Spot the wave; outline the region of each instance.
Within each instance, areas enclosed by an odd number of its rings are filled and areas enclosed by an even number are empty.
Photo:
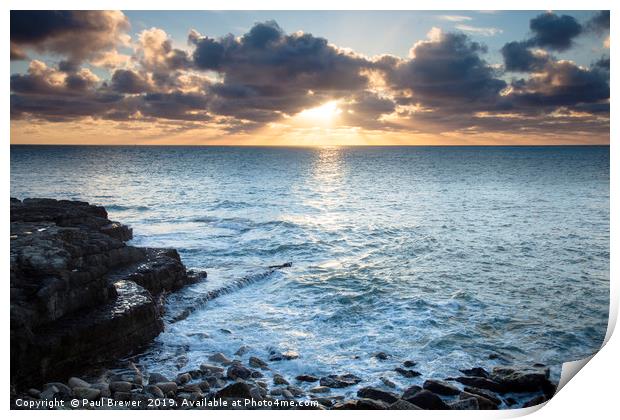
[[[200,309],[211,300],[223,295],[232,293],[244,287],[265,279],[278,270],[292,266],[291,261],[280,265],[269,266],[267,270],[262,272],[245,276],[232,282],[213,290],[211,290],[193,299],[193,302],[179,313],[170,318],[170,323],[175,323],[183,320],[196,311]]]

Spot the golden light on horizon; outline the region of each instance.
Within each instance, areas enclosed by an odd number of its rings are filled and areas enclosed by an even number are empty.
[[[332,125],[343,111],[339,107],[339,101],[334,100],[325,103],[317,107],[304,110],[297,114],[294,118],[296,123],[302,125],[322,127],[326,127]]]

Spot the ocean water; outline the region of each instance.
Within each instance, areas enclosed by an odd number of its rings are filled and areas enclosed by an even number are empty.
[[[609,300],[609,147],[346,147],[336,148],[130,147],[11,147],[11,195],[15,197],[48,197],[84,200],[107,207],[111,218],[133,226],[136,246],[176,247],[187,266],[209,271],[208,279],[168,298],[166,331],[137,359],[144,369],[170,375],[198,367],[215,351],[231,356],[242,344],[252,348],[248,354],[267,359],[271,350],[299,352],[300,359],[270,363],[273,370],[284,375],[354,373],[364,378],[364,385],[380,384],[379,377],[391,378],[401,389],[420,380],[403,378],[391,370],[405,360],[416,360],[423,378],[457,376],[459,368],[540,362],[554,366],[592,354],[599,348],[606,332]],[[174,316],[212,291],[248,276],[252,281],[200,306],[185,319],[173,322]],[[262,277],[268,266],[291,261],[293,266]],[[371,356],[381,350],[391,355],[385,362]]]

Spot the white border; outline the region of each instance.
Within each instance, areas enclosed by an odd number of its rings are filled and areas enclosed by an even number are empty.
[[[612,10],[612,29],[619,20],[614,6],[617,2],[597,0],[583,1],[518,0],[505,1],[473,0],[466,2],[454,0],[418,3],[390,0],[375,1],[361,0],[334,1],[330,0],[299,1],[265,0],[260,2],[244,0],[227,0],[222,2],[177,0],[172,3],[154,0],[119,1],[115,0],[90,0],[87,5],[83,0],[59,0],[52,2],[42,0],[12,1],[5,2],[5,9],[0,18],[3,35],[2,53],[6,61],[9,56],[9,9],[73,9],[174,10],[371,10],[553,10]],[[617,266],[611,257],[610,262],[611,296],[610,319],[604,349],[584,367],[579,379],[572,381],[547,404],[543,410],[537,411],[541,406],[529,409],[486,412],[427,412],[391,411],[381,415],[393,418],[430,417],[467,419],[514,417],[536,412],[531,418],[611,418],[610,413],[617,414],[617,379],[620,372],[617,354],[620,354],[618,340],[611,335],[615,326],[618,310]],[[4,150],[0,157],[3,174],[2,190],[4,195],[2,234],[5,239],[2,243],[2,267],[5,274],[4,299],[5,304],[4,337],[9,337],[9,325],[8,314],[10,303],[7,283],[9,244],[9,227],[6,222],[9,217],[10,163],[10,149],[9,145],[10,129],[9,66],[5,63],[5,74],[1,81],[4,94],[2,98],[3,131],[6,135]],[[292,416],[303,419],[320,415],[315,411],[268,411],[184,412],[183,416],[192,416],[224,418],[283,418]],[[3,404],[8,411],[9,391],[9,347],[7,342],[2,348],[2,359],[5,365],[5,375]],[[71,412],[44,412],[45,415],[74,417],[89,416],[107,419],[113,413],[109,411],[90,412],[75,411]],[[114,412],[114,416],[137,418],[167,417],[181,412],[133,412]],[[374,418],[379,413],[356,411],[330,412],[324,415],[351,418]],[[616,183],[617,174],[615,168],[618,161],[618,153],[612,144],[611,151],[611,191]],[[610,222],[611,242],[610,246],[611,256],[616,248],[616,228],[612,218]],[[610,139],[617,138],[618,131],[612,106]],[[612,195],[610,203],[610,214],[616,214],[619,208],[617,197]],[[39,415],[33,411],[13,412],[11,416],[22,418]],[[612,97],[617,97],[617,91],[612,75]],[[617,58],[616,43],[611,42],[612,55]]]

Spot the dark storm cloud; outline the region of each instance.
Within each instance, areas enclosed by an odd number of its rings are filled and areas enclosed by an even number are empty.
[[[601,34],[609,31],[610,27],[610,10],[597,12],[591,19],[586,22],[585,27],[588,31],[594,32],[598,34]]]
[[[479,55],[486,52],[486,47],[479,43],[470,41],[466,35],[461,33],[444,33],[437,40],[418,42],[412,50],[413,58],[407,61],[399,63],[392,71],[388,71],[388,77],[396,88],[412,90],[413,100],[430,106],[449,103],[456,103],[466,105],[475,102],[493,102],[501,90],[506,87],[506,83],[497,77],[496,71]]]
[[[224,73],[226,84],[277,85],[309,90],[345,90],[362,88],[367,82],[367,78],[359,73],[362,68],[373,66],[368,60],[340,50],[328,44],[326,39],[307,34],[296,34],[286,35],[274,21],[256,24],[249,32],[239,39],[229,36],[216,40],[206,37],[193,36],[189,38],[196,46],[193,56],[195,64],[198,68],[218,71]]]
[[[114,91],[121,93],[135,94],[147,92],[151,90],[149,84],[142,76],[131,70],[120,69],[115,71],[111,79],[111,86]]]
[[[528,46],[526,42],[513,41],[505,44],[502,48],[501,51],[504,61],[504,66],[506,71],[530,72],[539,70],[546,65],[549,61],[548,55],[534,53]]]
[[[112,50],[122,40],[124,33],[129,27],[128,19],[120,12],[112,11],[22,11],[12,10],[10,26],[11,50],[17,52],[29,47],[40,52],[50,52],[65,56],[71,61],[79,62],[87,58],[93,57],[105,50]],[[11,54],[16,58],[20,56],[16,52]]]
[[[530,20],[530,29],[534,35],[529,40],[530,45],[561,51],[568,49],[573,45],[573,39],[582,33],[583,29],[582,25],[573,17],[568,15],[557,15],[553,13],[544,13]]]
[[[608,100],[610,95],[609,78],[609,72],[601,71],[598,67],[588,68],[582,68],[569,61],[550,62],[543,71],[527,79],[516,80],[512,84],[513,91],[509,97],[518,106],[522,106],[542,108],[546,107],[571,106],[587,103],[597,103]]]
[[[340,96],[366,87],[368,78],[362,74],[363,70],[375,66],[370,60],[338,49],[328,43],[326,39],[299,33],[287,35],[274,21],[255,24],[243,37],[236,38],[231,35],[217,39],[201,36],[194,32],[190,34],[189,40],[196,46],[192,56],[196,68],[220,72],[223,76],[223,81],[211,87],[210,92],[217,96],[212,104],[214,111],[223,115],[233,116],[245,120],[267,122],[281,118],[283,114],[292,115],[306,108],[318,105],[333,96]]]

